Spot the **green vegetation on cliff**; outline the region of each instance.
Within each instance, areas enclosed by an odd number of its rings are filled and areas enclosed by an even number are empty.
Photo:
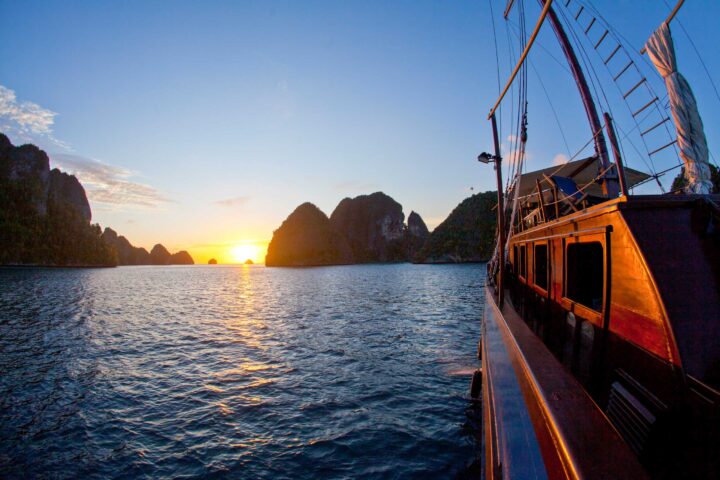
[[[450,214],[430,235],[424,246],[413,260],[418,263],[453,263],[487,261],[491,257],[495,242],[497,193],[491,191],[473,195],[459,204]]]
[[[91,215],[84,190],[75,177],[50,169],[47,154],[33,145],[13,146],[5,135],[0,134],[0,264],[25,264],[71,266],[113,266],[117,264],[117,256],[114,250],[102,241],[100,227],[89,223]]]
[[[117,257],[116,252],[100,239],[101,231],[99,224],[90,225],[79,213],[69,206],[57,201],[48,201],[45,215],[39,214],[34,204],[40,186],[39,182],[16,182],[0,177],[0,264],[79,265],[117,265]]]

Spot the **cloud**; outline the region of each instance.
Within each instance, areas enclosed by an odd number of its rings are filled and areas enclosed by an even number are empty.
[[[244,205],[250,201],[251,197],[247,196],[239,196],[237,197],[220,200],[214,202],[215,204],[226,207],[236,207]]]
[[[91,202],[100,204],[100,210],[104,207],[132,206],[139,207],[155,207],[170,200],[164,197],[154,187],[129,180],[136,174],[130,170],[106,164],[96,160],[72,154],[49,154],[54,164],[62,170],[76,175],[85,188]],[[57,113],[29,101],[19,101],[15,91],[0,84],[0,130],[13,137],[14,143],[32,143],[46,150],[53,147],[59,147],[67,151],[73,151],[68,144],[54,137],[53,128]]]
[[[0,129],[23,142],[45,143],[41,140],[48,140],[55,146],[70,150],[69,144],[56,139],[53,135],[54,119],[58,114],[35,103],[27,101],[18,101],[15,91],[0,85]]]
[[[170,201],[158,192],[154,187],[129,180],[135,173],[123,168],[110,165],[96,160],[76,155],[66,154],[50,154],[52,162],[61,169],[77,176],[85,188],[91,201],[113,207],[140,207],[153,208]]]
[[[519,161],[520,157],[520,149],[511,150],[511,146],[503,143],[499,146],[501,146],[501,152],[503,159],[503,164],[515,164]],[[529,150],[526,149],[524,155],[524,162],[526,163],[532,161],[534,157],[533,153]]]
[[[569,162],[569,158],[566,154],[558,153],[553,159],[552,163],[556,166],[562,165],[568,162]]]

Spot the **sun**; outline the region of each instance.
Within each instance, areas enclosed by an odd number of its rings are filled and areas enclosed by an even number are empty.
[[[260,249],[257,245],[249,244],[240,244],[231,248],[231,252],[232,258],[235,263],[243,263],[248,259],[256,263],[259,261],[258,257],[260,253]]]

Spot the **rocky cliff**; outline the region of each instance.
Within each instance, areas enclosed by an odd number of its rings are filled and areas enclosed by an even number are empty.
[[[487,261],[491,257],[494,246],[496,225],[496,213],[494,209],[497,202],[497,192],[485,192],[476,194],[466,199],[458,205],[442,223],[431,233],[424,246],[413,260],[418,263],[454,263]]]
[[[171,265],[193,265],[194,261],[189,253],[185,250],[181,250],[171,255],[170,262]]]
[[[400,204],[382,192],[342,199],[329,218],[313,204],[306,203],[297,208],[274,233],[266,259],[267,266],[291,265],[322,265],[379,262],[398,262],[411,260],[422,246],[429,235],[428,229],[420,216],[413,211],[408,218],[408,224],[404,225],[404,213]]]
[[[150,261],[152,265],[167,265],[170,263],[171,255],[169,251],[161,244],[157,244],[153,246],[150,252]]]
[[[353,263],[352,251],[345,238],[332,228],[330,221],[326,215],[312,203],[304,203],[295,209],[274,233],[268,248],[265,262],[267,266],[299,266],[344,264]]]
[[[145,248],[135,247],[130,243],[126,237],[118,235],[113,229],[106,227],[101,237],[107,244],[115,249],[118,256],[119,265],[146,265],[150,264],[150,255]]]
[[[355,263],[382,262],[402,261],[406,259],[403,247],[404,230],[404,214],[400,204],[387,195],[381,192],[377,192],[370,195],[362,195],[351,199],[347,197],[341,201],[330,216],[330,223],[333,229],[343,235],[350,245]]]
[[[413,260],[420,251],[429,237],[430,233],[423,219],[416,212],[412,211],[408,217],[406,230],[405,233],[405,246],[406,258],[409,260]]]
[[[55,168],[50,171],[49,179],[48,202],[56,202],[76,211],[81,218],[86,222],[90,223],[92,216],[91,209],[84,189],[79,181],[75,176],[67,174]]]
[[[189,253],[183,250],[172,254],[161,244],[156,244],[151,253],[144,248],[133,246],[126,237],[120,236],[112,229],[108,227],[104,231],[101,237],[103,241],[117,252],[119,265],[193,265],[194,261]]]
[[[101,231],[99,225],[90,225],[91,211],[84,189],[77,178],[55,169],[50,171],[48,155],[34,145],[14,146],[5,135],[0,134],[0,264],[83,265],[114,265],[118,262],[114,251],[100,239]]]

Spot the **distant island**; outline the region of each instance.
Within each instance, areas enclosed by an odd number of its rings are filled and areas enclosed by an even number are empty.
[[[186,250],[171,254],[159,243],[149,252],[143,248],[132,246],[128,240],[109,228],[103,232],[99,224],[91,224],[92,214],[85,190],[77,178],[55,168],[50,170],[47,153],[33,145],[14,146],[6,135],[0,133],[0,265],[79,266],[152,265],[193,264],[193,259]]]
[[[274,233],[269,245],[265,264],[269,266],[305,266],[387,262],[446,263],[478,262],[488,260],[492,253],[495,230],[495,192],[486,192],[473,195],[456,207],[447,219],[431,233],[419,214],[411,211],[406,225],[402,206],[389,196],[380,191],[372,194],[343,199],[329,217],[313,204],[308,202],[297,207]]]
[[[273,234],[265,260],[266,266],[301,266],[396,262],[433,263],[454,263],[487,261],[492,254],[495,225],[496,192],[477,193],[461,202],[441,224],[431,233],[420,215],[413,211],[405,218],[402,205],[382,191],[341,200],[329,217],[311,202],[303,203],[294,210]],[[47,154],[34,145],[13,146],[7,136],[0,133],[0,265],[95,266],[140,265],[192,265],[195,261],[186,250],[170,253],[162,244],[156,244],[149,253],[145,248],[133,246],[127,238],[108,227],[102,230],[99,224],[91,224],[92,213],[84,188],[75,176],[50,168]],[[248,258],[244,264],[254,264]],[[207,263],[217,264],[216,258]]]
[[[101,236],[103,241],[117,252],[119,265],[193,265],[194,261],[190,254],[184,250],[171,254],[162,244],[156,244],[150,252],[143,248],[134,246],[123,236],[119,236],[115,231],[108,227],[104,231]]]
[[[246,259],[248,260],[245,260],[244,264],[247,265],[252,265],[255,263],[250,259]]]
[[[265,264],[269,266],[299,266],[386,262],[402,262],[411,259],[428,234],[426,226],[418,214],[410,214],[411,225],[405,225],[402,206],[382,191],[374,194],[342,199],[329,218],[312,203],[305,203],[296,208],[274,233],[268,248]]]

